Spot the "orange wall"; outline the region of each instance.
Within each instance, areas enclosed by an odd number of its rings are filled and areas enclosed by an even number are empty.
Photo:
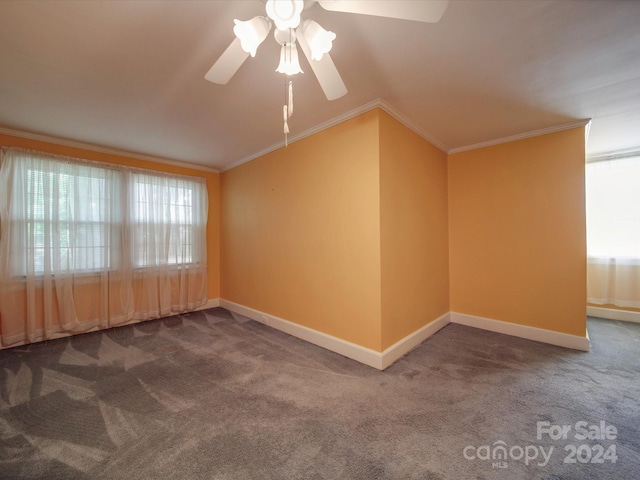
[[[586,271],[584,127],[461,153],[449,156],[450,294],[452,311],[582,336],[586,333]]]
[[[308,327],[380,352],[380,220],[378,126],[378,112],[371,111],[223,173],[221,177],[221,254],[222,298]]]
[[[219,298],[220,292],[220,176],[216,173],[148,161],[111,154],[82,149],[35,140],[0,134],[0,146],[11,147],[18,147],[91,160],[115,164],[128,165],[134,167],[205,178],[209,197],[207,233],[208,295],[210,299]]]
[[[95,160],[206,178],[209,193],[208,244],[209,299],[220,297],[380,352],[448,311],[463,313],[582,336],[586,330],[586,251],[584,197],[584,128],[576,129],[447,156],[378,108],[352,119],[218,175],[202,171],[4,135],[0,135],[0,146],[16,146]]]
[[[380,112],[381,277],[382,281],[382,350],[386,348],[449,311],[447,172],[447,157],[444,153],[384,112]]]

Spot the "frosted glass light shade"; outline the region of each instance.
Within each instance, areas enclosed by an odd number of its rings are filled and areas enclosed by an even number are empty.
[[[333,41],[336,37],[336,33],[326,30],[316,22],[312,20],[305,20],[300,27],[303,35],[311,50],[313,60],[320,61],[323,55],[331,50]]]
[[[295,43],[284,43],[281,48],[280,62],[275,72],[287,74],[288,75],[293,75],[299,73],[304,73],[301,69],[298,56],[297,48]]]
[[[255,57],[257,48],[265,39],[268,34],[271,27],[271,22],[266,18],[261,16],[257,16],[247,21],[242,21],[234,19],[235,24],[234,33],[241,43],[242,49],[253,57]]]
[[[303,0],[268,0],[265,7],[267,15],[273,20],[277,28],[281,30],[285,30],[289,28],[296,28],[300,23],[300,15],[304,7],[304,3]]]

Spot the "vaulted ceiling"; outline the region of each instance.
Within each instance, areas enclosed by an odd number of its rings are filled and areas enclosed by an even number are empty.
[[[592,118],[586,152],[591,155],[640,147],[640,1],[517,1],[451,0],[440,22],[433,24],[326,11],[314,3],[302,14],[337,34],[331,55],[347,87],[348,95],[328,102],[305,59],[301,56],[303,73],[294,77],[295,111],[289,123],[293,139],[378,102],[444,151],[453,151],[533,132],[551,130]],[[233,18],[245,20],[264,13],[264,1],[21,1],[0,1],[0,132],[17,130],[224,170],[283,144],[282,107],[284,100],[284,76],[275,72],[280,49],[271,35],[259,48],[255,58],[249,58],[226,86],[206,82],[204,75],[233,39]]]

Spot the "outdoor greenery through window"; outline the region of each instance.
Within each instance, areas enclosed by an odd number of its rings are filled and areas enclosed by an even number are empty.
[[[24,188],[27,201],[24,207],[14,204],[12,215],[13,225],[12,234],[17,241],[25,241],[23,255],[19,249],[14,249],[12,258],[14,274],[25,275],[28,270],[42,274],[45,270],[45,261],[59,261],[60,265],[75,271],[93,271],[105,268],[117,268],[117,256],[110,233],[117,234],[122,221],[119,207],[111,212],[104,208],[105,202],[99,200],[107,194],[107,177],[98,169],[79,165],[75,174],[30,168],[26,169],[26,176],[22,176],[25,182]],[[116,199],[120,199],[119,182],[112,180],[111,193]],[[55,222],[56,229],[47,228]]]
[[[62,332],[77,332],[155,318],[194,309],[207,303],[206,225],[208,214],[208,196],[205,179],[85,160],[17,148],[2,148],[0,159],[0,347],[52,338]]]
[[[24,152],[10,162],[5,159],[4,175],[8,177],[5,203],[11,271],[13,276],[40,275],[49,271],[84,273],[106,270],[113,271],[127,267],[142,268],[169,265],[177,266],[200,262],[203,256],[204,242],[201,234],[206,223],[206,188],[203,181],[195,178],[164,175],[149,171],[105,166],[89,162],[73,162],[60,158],[48,158]]]
[[[197,214],[194,199],[199,193],[194,190],[194,185],[169,179],[165,182],[160,183],[148,175],[135,174],[133,178],[134,215],[135,219],[133,264],[137,267],[142,267],[166,263],[174,265],[199,261],[199,249],[194,242],[194,224]],[[149,242],[149,236],[154,237],[156,230],[163,232],[154,242]],[[156,226],[150,231],[150,225]]]

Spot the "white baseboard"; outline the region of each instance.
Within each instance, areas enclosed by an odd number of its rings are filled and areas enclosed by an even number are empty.
[[[195,309],[195,311],[198,311],[212,308],[219,307],[220,305],[220,298],[215,298],[213,299],[209,299],[206,304],[203,305]]]
[[[590,316],[607,319],[623,321],[638,323],[640,323],[640,312],[607,308],[587,306],[587,316]]]
[[[384,370],[448,324],[455,323],[559,346],[589,352],[590,344],[588,333],[583,337],[465,314],[454,312],[448,312],[400,340],[382,352],[376,351],[260,311],[223,299],[215,298],[209,300],[195,311],[218,307],[222,307],[296,337],[377,369]],[[594,307],[587,307],[587,315],[610,319],[636,322],[640,323],[640,312],[634,312]],[[55,334],[54,338],[70,336],[70,333]],[[23,345],[24,341],[11,345],[11,347]],[[137,320],[121,324],[137,323]],[[98,330],[96,328],[87,331]]]
[[[451,322],[499,333],[523,338],[549,344],[577,350],[586,351],[590,351],[590,343],[588,334],[584,337],[527,326],[486,318],[454,312],[451,312]]]
[[[221,299],[220,306],[234,312],[274,328],[301,339],[352,359],[364,364],[382,370],[382,354],[378,352],[344,340],[280,318],[236,303]]]
[[[448,312],[400,340],[393,345],[389,347],[382,352],[382,369],[385,369],[407,353],[414,349],[428,338],[450,323],[450,313]]]
[[[421,343],[427,338],[449,323],[448,313],[444,315],[404,338],[383,352],[379,352],[283,319],[221,298],[220,306],[234,312],[316,345],[324,348],[379,370],[383,370]]]

